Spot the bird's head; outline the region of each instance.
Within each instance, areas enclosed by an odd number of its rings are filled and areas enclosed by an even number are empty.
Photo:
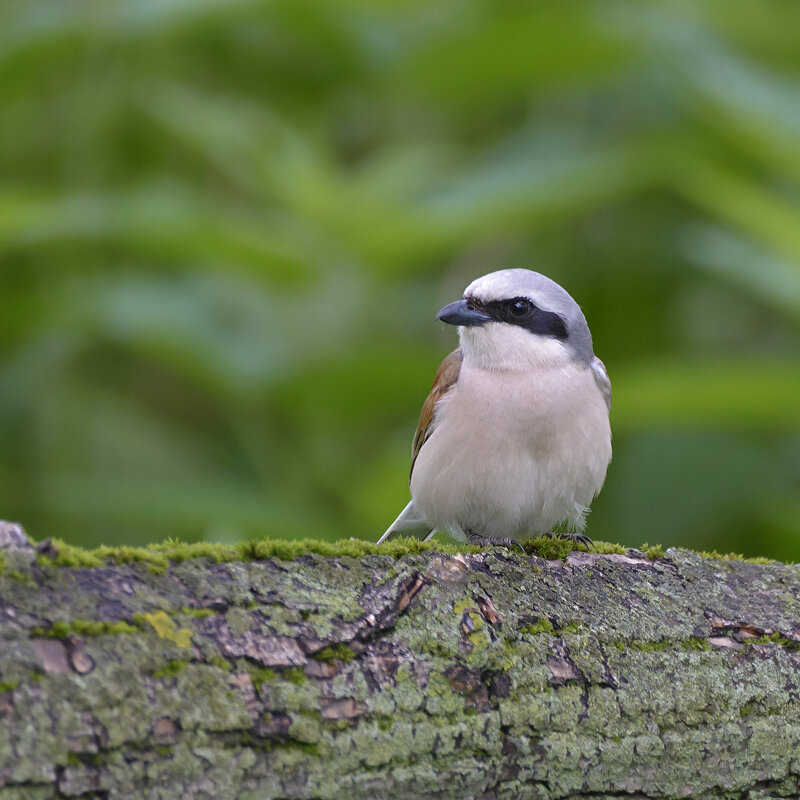
[[[463,298],[444,307],[437,316],[438,320],[458,326],[464,361],[485,369],[502,370],[521,370],[544,365],[559,366],[575,360],[588,364],[593,356],[591,335],[581,308],[562,287],[542,274],[525,269],[507,269],[490,273],[475,280],[466,288]]]

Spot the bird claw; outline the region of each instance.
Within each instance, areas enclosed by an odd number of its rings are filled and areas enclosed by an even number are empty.
[[[507,537],[502,537],[484,536],[474,533],[468,533],[467,536],[469,543],[479,546],[486,546],[490,545],[503,546],[509,549],[516,547],[520,549],[523,555],[527,554],[520,543]]]
[[[562,533],[546,532],[542,534],[542,537],[566,540],[570,540],[576,543],[582,544],[589,550],[593,547],[593,542],[591,538],[581,533]]]

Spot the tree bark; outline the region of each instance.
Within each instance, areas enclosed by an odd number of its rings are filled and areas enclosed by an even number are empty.
[[[429,552],[404,556],[323,557],[309,553],[288,562],[274,559],[217,563],[206,557],[171,564],[158,575],[141,562],[85,568],[53,566],[7,526],[0,538],[5,558],[0,594],[0,800],[67,798],[326,798],[758,798],[796,796],[800,790],[800,567],[705,558],[675,549],[652,561],[635,549],[622,556],[574,552],[563,562],[501,551],[458,555]]]

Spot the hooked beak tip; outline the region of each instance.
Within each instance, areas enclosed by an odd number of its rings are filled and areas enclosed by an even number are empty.
[[[446,306],[440,310],[436,317],[437,320],[454,325],[467,327],[476,326],[480,326],[492,320],[492,318],[479,310],[471,303],[464,299],[462,299]]]

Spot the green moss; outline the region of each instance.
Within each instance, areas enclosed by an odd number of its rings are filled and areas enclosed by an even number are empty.
[[[590,551],[599,554],[612,554],[625,555],[627,552],[627,548],[619,544],[602,541],[594,541]]]
[[[777,644],[781,647],[786,649],[795,650],[800,649],[800,643],[783,635],[779,632],[755,638],[747,639],[745,643],[750,646],[764,644]]]
[[[157,548],[124,546],[115,547],[101,546],[95,551],[101,560],[110,560],[117,564],[142,563],[158,567],[165,568],[169,565],[166,556]]]
[[[280,676],[299,686],[303,685],[306,681],[306,675],[301,667],[293,667],[281,671]]]
[[[36,636],[50,638],[64,639],[72,635],[88,636],[115,635],[142,633],[142,628],[123,621],[113,623],[91,620],[78,619],[65,622],[61,621],[55,622],[48,628],[38,627],[31,629],[31,635]]]
[[[314,654],[314,658],[318,660],[330,663],[336,660],[347,662],[352,660],[355,656],[354,652],[348,645],[341,643],[336,643],[335,645],[326,647]]]
[[[2,573],[7,577],[13,580],[33,586],[37,584],[36,583],[31,574],[22,572],[15,570],[9,570]]]
[[[57,555],[53,557],[39,554],[37,558],[38,563],[46,565],[54,565],[72,567],[85,567],[89,568],[102,566],[102,560],[96,552],[82,549],[68,544],[62,540],[54,539],[53,544],[54,548],[58,551]]]
[[[650,545],[647,543],[643,543],[639,549],[649,560],[654,560],[665,557],[666,553],[665,549],[660,545]]]
[[[558,630],[557,633],[560,634],[566,633],[571,634],[575,634],[581,631],[581,625],[576,621],[571,621]]]
[[[301,540],[258,540],[239,544],[240,558],[249,559],[279,558],[287,561],[309,553],[314,553],[328,557],[347,556],[356,558],[376,554],[390,556],[394,558],[431,551],[453,554],[468,552],[482,552],[482,548],[469,545],[445,544],[438,542],[425,542],[411,538],[399,538],[380,545],[370,542],[351,538],[334,542],[324,542],[307,539]]]
[[[54,545],[58,552],[56,556],[38,555],[38,564],[71,567],[97,567],[107,563],[123,564],[142,563],[155,573],[163,572],[170,564],[197,558],[208,558],[216,562],[259,560],[274,558],[290,560],[312,553],[328,557],[359,557],[378,554],[395,558],[431,551],[451,554],[483,552],[481,548],[470,545],[449,544],[438,542],[425,542],[415,539],[400,538],[380,545],[359,539],[347,539],[334,542],[311,540],[277,540],[265,539],[248,541],[232,545],[219,544],[208,542],[186,543],[172,539],[144,547],[119,546],[115,547],[102,546],[92,550],[85,550],[55,539]]]
[[[546,537],[539,537],[537,538],[522,540],[520,543],[528,555],[534,555],[549,560],[565,560],[573,550],[573,543],[568,540]]]
[[[536,622],[529,624],[520,629],[523,634],[536,635],[544,633],[554,633],[554,627],[548,618],[544,618]]]
[[[58,553],[55,557],[38,554],[38,564],[68,567],[97,567],[106,564],[144,564],[152,574],[161,574],[172,564],[192,559],[206,558],[216,562],[246,561],[271,559],[292,560],[308,554],[315,554],[327,557],[360,557],[372,555],[385,555],[396,559],[425,552],[438,552],[449,554],[484,552],[484,548],[456,543],[426,542],[410,538],[399,538],[381,545],[353,538],[332,542],[307,539],[297,540],[258,539],[232,545],[207,542],[186,543],[173,539],[143,547],[120,546],[116,547],[101,546],[93,550],[85,550],[58,540],[52,541]],[[570,553],[581,548],[571,541],[546,537],[539,537],[520,541],[526,553],[550,560],[566,560]],[[726,561],[739,561],[763,565],[779,563],[764,557],[747,557],[734,553],[722,554],[715,551],[703,551],[698,554],[704,558]],[[619,544],[596,540],[589,551],[598,554],[625,554],[627,549]],[[666,553],[662,546],[644,543],[639,549],[650,559],[664,558]],[[199,617],[214,612],[206,609],[185,609],[186,613]],[[25,582],[32,580],[29,575],[15,571],[7,576]]]
[[[160,678],[177,676],[189,663],[188,661],[172,659],[168,661],[164,667],[152,673],[153,677]]]
[[[538,537],[524,540],[520,542],[528,555],[535,555],[550,560],[566,560],[570,553],[577,550],[586,550],[582,546],[569,539],[562,539],[547,537]],[[627,553],[627,549],[619,544],[597,540],[593,543],[588,552],[599,554],[618,554],[623,555]]]
[[[477,610],[476,602],[471,598],[463,598],[456,602],[453,609],[454,613],[459,616],[469,609]]]
[[[19,684],[19,680],[13,680],[11,681],[0,681],[0,694],[10,692],[14,690]]]
[[[161,638],[171,642],[182,648],[189,648],[193,635],[193,630],[186,628],[179,628],[176,624],[163,610],[150,613],[146,613],[143,615],[145,619],[157,634]]]
[[[167,559],[174,562],[181,562],[195,558],[207,558],[218,563],[233,560],[240,558],[239,549],[236,545],[226,545],[209,542],[200,542],[190,543],[182,542],[176,539],[169,539],[157,546]]]
[[[231,670],[232,666],[231,666],[230,662],[219,656],[214,656],[209,659],[209,663],[227,672]]]
[[[197,618],[205,618],[211,616],[217,615],[222,612],[208,608],[193,608],[185,606],[180,609],[180,613],[188,615]]]
[[[294,740],[289,740],[284,743],[278,742],[277,745],[283,749],[295,749],[307,755],[317,756],[319,752],[319,746],[315,743],[311,743]]]
[[[260,668],[247,664],[245,668],[250,676],[253,686],[257,692],[263,684],[273,682],[275,678],[275,674],[274,670],[267,668]]]
[[[733,553],[722,554],[716,551],[698,551],[698,555],[704,558],[725,561],[740,561],[753,564],[766,565],[781,563],[765,557],[746,557],[741,554]],[[792,562],[783,562],[787,564]]]
[[[72,567],[96,567],[107,563],[122,564],[142,563],[146,565],[149,572],[160,575],[172,564],[198,558],[206,558],[216,562],[244,561],[272,559],[292,560],[310,553],[328,557],[360,557],[372,555],[385,555],[396,559],[425,552],[440,552],[448,554],[484,552],[484,548],[454,543],[426,542],[410,538],[400,538],[380,545],[363,540],[351,539],[330,542],[307,539],[297,540],[258,539],[231,545],[206,542],[187,543],[172,539],[145,547],[118,546],[114,547],[103,546],[92,550],[85,550],[58,540],[53,542],[59,553],[54,557],[38,555],[39,564]],[[571,540],[543,537],[524,540],[520,542],[526,553],[550,560],[565,560],[573,550],[582,549]],[[725,560],[742,560],[750,563],[767,564],[776,562],[765,558],[748,558],[735,554],[720,554],[716,552],[700,552],[701,557]],[[626,548],[615,543],[596,540],[589,551],[598,554],[626,554]],[[650,560],[665,557],[665,549],[659,545],[644,544],[640,549]],[[216,612],[208,609],[182,609],[187,613],[200,617]],[[22,580],[30,579],[20,574],[14,574],[15,579]]]
[[[678,640],[638,641],[631,641],[617,640],[612,643],[614,647],[621,651],[628,649],[644,652],[656,652],[670,650],[692,650],[709,651],[711,647],[706,639],[701,637],[689,637],[689,638]]]
[[[438,637],[419,637],[415,639],[414,646],[415,650],[421,653],[427,653],[431,655],[445,658],[449,658],[453,656],[453,647]]]

